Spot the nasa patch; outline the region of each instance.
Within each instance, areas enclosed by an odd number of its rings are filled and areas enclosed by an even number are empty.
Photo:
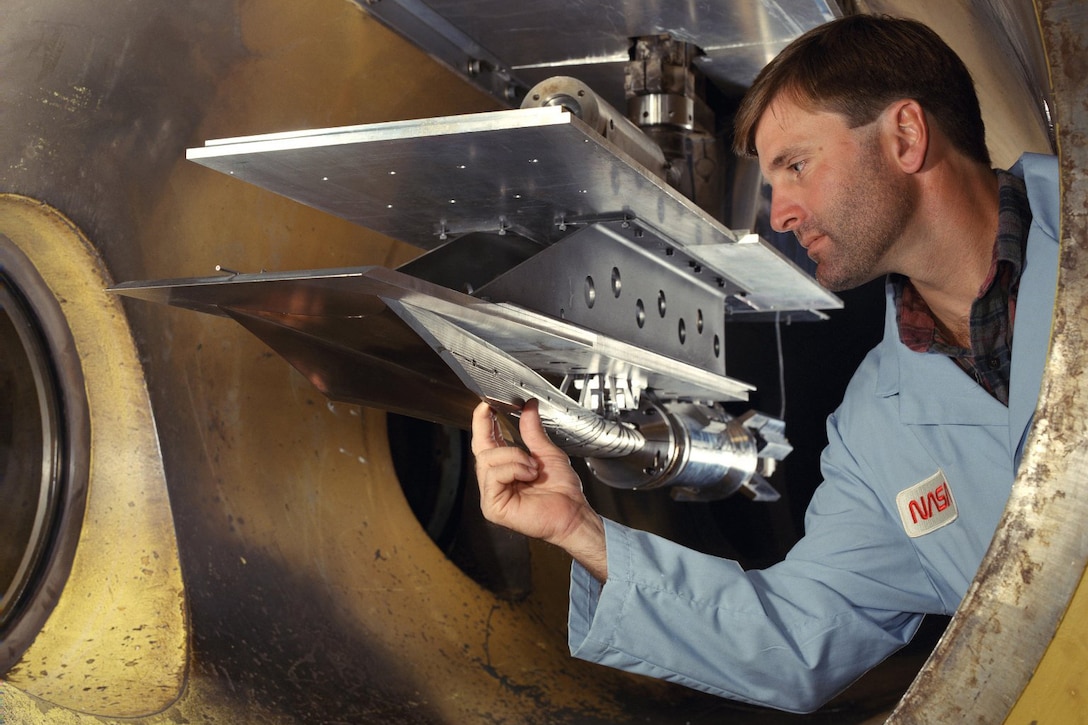
[[[913,538],[930,533],[951,523],[957,519],[958,511],[949,485],[943,473],[939,470],[935,474],[912,486],[898,493],[896,498],[897,508],[906,533]]]

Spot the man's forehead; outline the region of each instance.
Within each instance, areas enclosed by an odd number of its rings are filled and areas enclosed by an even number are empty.
[[[780,94],[769,103],[756,123],[753,138],[761,165],[781,163],[780,157],[786,150],[820,141],[830,131],[849,128],[845,118],[835,112],[819,108],[813,103],[800,101],[788,95]]]
[[[757,128],[764,123],[773,123],[781,126],[789,122],[791,118],[800,113],[806,112],[810,113],[815,110],[811,104],[803,104],[790,97],[779,93],[767,106],[757,123]]]
[[[803,117],[807,112],[794,102],[780,96],[769,103],[757,121],[753,138],[760,165],[766,169],[776,168],[784,164],[784,156],[792,151],[793,147],[804,142],[804,135],[799,127],[804,121]]]
[[[793,98],[792,94],[788,95],[780,93],[767,105],[755,124],[755,138],[769,133],[786,132],[807,118],[818,114],[818,110],[812,103],[803,103]]]

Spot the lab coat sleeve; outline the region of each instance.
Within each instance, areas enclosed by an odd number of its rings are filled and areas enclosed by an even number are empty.
[[[862,479],[865,467],[853,459],[839,438],[834,415],[829,422],[830,444],[823,457],[825,479],[811,503],[806,521],[806,535],[782,562],[765,570],[745,572],[736,562],[695,552],[653,535],[606,521],[608,579],[603,587],[576,563],[572,569],[568,641],[574,656],[616,668],[664,679],[717,695],[797,712],[814,710],[913,637],[925,611],[939,611],[940,601],[906,537]]]

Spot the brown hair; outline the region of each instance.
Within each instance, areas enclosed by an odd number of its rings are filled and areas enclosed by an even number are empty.
[[[820,25],[797,38],[761,71],[746,94],[735,117],[734,149],[739,155],[756,156],[754,140],[757,123],[776,97],[785,93],[804,107],[835,112],[844,116],[852,129],[872,122],[892,102],[906,98],[915,99],[956,148],[975,161],[990,165],[983,122],[971,76],[960,58],[930,28],[918,22],[886,16],[853,15]]]

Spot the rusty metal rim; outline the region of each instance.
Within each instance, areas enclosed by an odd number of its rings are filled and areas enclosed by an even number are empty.
[[[1002,521],[970,589],[938,647],[888,720],[892,723],[997,723],[1006,719],[1036,670],[1083,576],[1088,558],[1088,539],[1080,525],[1088,516],[1088,483],[1083,439],[1083,422],[1088,416],[1088,379],[1068,372],[1085,368],[1084,338],[1088,335],[1088,285],[1085,281],[1088,191],[1088,155],[1085,144],[1084,81],[1074,69],[1082,66],[1088,38],[1076,0],[1036,0],[1035,7],[1054,90],[1061,193],[1061,246],[1057,294],[1050,352],[1032,433]]]

